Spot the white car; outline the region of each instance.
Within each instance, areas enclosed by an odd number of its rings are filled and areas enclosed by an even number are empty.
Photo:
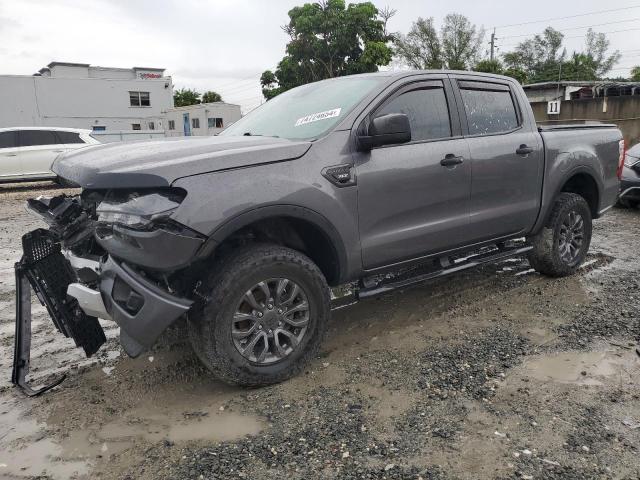
[[[101,143],[91,136],[91,130],[66,128],[46,127],[15,127],[0,129],[0,183],[7,182],[53,179],[57,177],[50,169],[54,159],[63,152]]]

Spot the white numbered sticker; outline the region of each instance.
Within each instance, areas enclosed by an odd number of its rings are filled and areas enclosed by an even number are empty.
[[[323,120],[330,118],[337,117],[341,114],[341,108],[334,109],[316,113],[302,117],[297,120],[295,124],[296,127],[310,123]]]

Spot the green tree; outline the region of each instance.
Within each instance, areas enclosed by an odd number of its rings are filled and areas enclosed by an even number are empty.
[[[479,62],[474,66],[473,70],[479,72],[498,74],[502,74],[504,70],[501,62],[496,59],[492,60],[488,59],[484,59]]]
[[[194,90],[182,88],[174,92],[174,106],[179,107],[200,104],[201,102],[200,98],[201,94]]]
[[[543,35],[536,35],[532,38],[520,43],[512,52],[507,53],[502,57],[507,68],[518,70],[525,72],[528,81],[532,83],[549,80],[553,77],[554,71],[557,79],[559,68],[566,56],[566,50],[562,49],[563,34],[555,29],[549,27],[544,30]]]
[[[525,73],[527,82],[532,83],[556,80],[596,80],[604,77],[620,59],[620,54],[617,50],[608,55],[610,43],[604,33],[597,33],[589,29],[586,36],[585,49],[581,52],[574,52],[567,59],[567,52],[562,46],[564,35],[560,32],[548,26],[542,35],[536,35],[532,38],[520,43],[513,51],[503,55],[503,60],[507,68]]]
[[[206,103],[221,102],[223,101],[221,95],[214,91],[206,91],[202,96],[202,103]]]
[[[464,15],[453,13],[446,16],[444,20],[444,24],[441,31],[441,38],[444,64],[445,63],[448,69],[465,70],[469,69],[476,64],[479,58],[480,48],[484,38],[484,29],[477,29]]]
[[[620,60],[621,56],[619,50],[614,51],[611,55],[607,55],[610,46],[610,42],[604,33],[596,33],[590,28],[587,33],[586,40],[586,47],[584,54],[589,60],[594,69],[594,73],[597,78],[601,78],[612,69],[612,67]]]
[[[640,66],[635,66],[631,71],[631,75],[630,80],[633,81],[640,81]]]
[[[527,75],[525,71],[521,69],[515,68],[506,68],[502,73],[503,75],[511,77],[517,80],[520,84],[524,84],[528,83],[527,80]]]
[[[410,67],[418,69],[437,69],[444,68],[466,70],[474,66],[478,60],[481,46],[484,36],[484,31],[472,24],[465,16],[453,13],[446,16],[439,34],[435,27],[433,18],[424,19],[420,17],[413,23],[408,35],[397,35],[394,40],[396,56]]]
[[[526,83],[527,78],[526,73],[522,70],[510,68],[505,68],[501,61],[497,59],[492,60],[488,59],[485,59],[478,62],[473,69],[475,71],[487,73],[499,74],[511,77],[515,79],[522,84]]]
[[[438,69],[443,68],[443,60],[441,42],[434,24],[434,19],[430,18],[424,19],[420,17],[412,24],[411,29],[407,35],[398,34],[394,41],[395,47],[395,54],[410,67],[418,70],[427,69]]]
[[[369,2],[346,5],[344,0],[323,0],[316,3],[309,3],[296,7],[289,11],[290,22],[282,29],[291,37],[286,47],[286,55],[279,63],[274,73],[268,70],[261,75],[261,83],[264,96],[269,99],[284,91],[309,82],[351,74],[377,71],[379,66],[388,64],[392,57],[392,50],[387,44],[391,37],[385,33],[385,19],[381,18],[377,8]]]

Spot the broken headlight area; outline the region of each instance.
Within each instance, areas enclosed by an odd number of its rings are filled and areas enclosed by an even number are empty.
[[[96,208],[97,221],[100,229],[107,229],[118,226],[136,230],[147,231],[155,229],[168,221],[171,215],[179,206],[186,196],[186,191],[179,189],[167,189],[158,191],[145,192],[136,191],[132,192],[113,190],[109,191],[99,203]]]
[[[49,227],[50,232],[59,240],[64,248],[73,249],[79,245],[90,240],[93,235],[95,223],[93,210],[86,204],[80,196],[69,197],[65,195],[53,197],[40,197],[27,200],[27,208],[41,218]]]

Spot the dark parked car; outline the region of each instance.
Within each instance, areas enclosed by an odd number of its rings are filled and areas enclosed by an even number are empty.
[[[200,359],[222,380],[245,385],[259,385],[282,381],[301,370],[318,350],[332,308],[368,296],[510,256],[527,254],[534,269],[551,276],[570,275],[581,265],[590,246],[592,222],[616,202],[623,157],[621,132],[612,125],[587,125],[538,128],[521,86],[509,77],[468,72],[416,71],[359,75],[307,84],[277,96],[215,137],[182,138],[100,146],[59,158],[53,168],[57,175],[83,187],[81,196],[31,200],[30,204],[52,227],[25,235],[25,254],[19,268],[45,300],[56,324],[90,354],[100,347],[104,335],[95,317],[114,320],[120,325],[121,345],[133,357],[150,347],[167,327],[186,314],[191,342]],[[16,359],[24,361],[28,344],[24,326]],[[350,296],[333,298],[330,288],[347,283]],[[52,269],[68,273],[48,281]],[[27,325],[24,314],[17,325]]]
[[[637,144],[627,151],[622,174],[620,196],[618,201],[621,206],[634,208],[640,205],[640,144]]]

